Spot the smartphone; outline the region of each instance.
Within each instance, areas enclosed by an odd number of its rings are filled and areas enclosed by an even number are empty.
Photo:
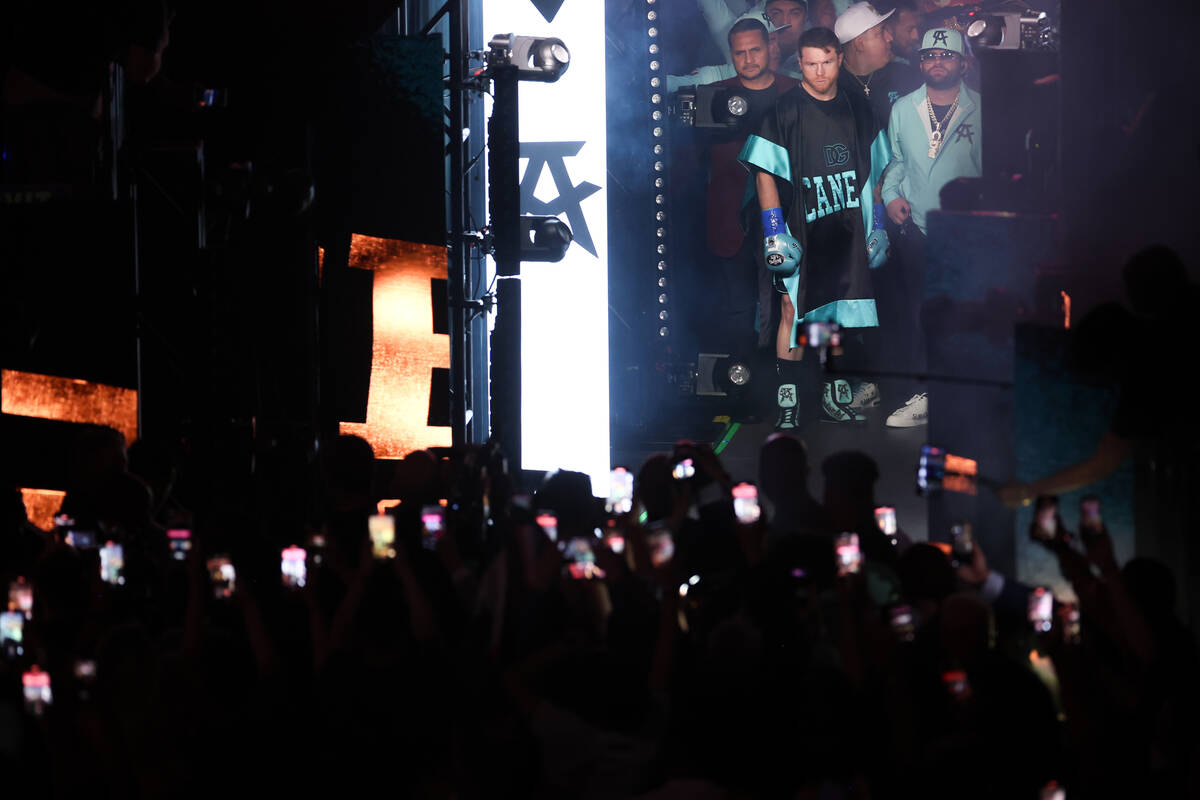
[[[1058,513],[1058,497],[1044,495],[1037,498],[1035,509],[1035,518],[1031,533],[1035,540],[1046,542],[1054,541],[1058,535],[1057,517]]]
[[[104,547],[100,547],[100,577],[107,583],[117,586],[125,586],[125,548],[115,542],[110,541],[104,543]]]
[[[307,578],[307,551],[299,546],[291,546],[281,551],[281,573],[283,585],[288,588],[300,588],[305,586]]]
[[[23,577],[19,577],[10,584],[9,595],[9,607],[21,612],[27,620],[32,618],[33,598],[33,587],[27,583]]]
[[[686,480],[694,477],[696,473],[694,462],[692,458],[683,458],[674,465],[672,476],[677,480]]]
[[[553,542],[557,542],[557,519],[552,511],[543,510],[538,512],[536,519],[537,524],[542,528],[548,538]]]
[[[756,486],[750,483],[739,483],[732,488],[734,512],[738,521],[743,524],[751,524],[758,521],[761,515],[761,509],[758,502],[758,495]]]
[[[1052,593],[1044,587],[1036,587],[1030,594],[1028,604],[1028,618],[1035,631],[1039,633],[1045,633],[1051,631],[1053,618],[1053,604],[1054,598]]]
[[[962,670],[948,670],[942,674],[943,684],[951,696],[957,700],[967,700],[971,695],[971,689],[967,674]]]
[[[656,568],[661,567],[672,559],[675,551],[672,535],[662,522],[651,523],[647,530],[647,543],[650,554],[651,565]]]
[[[214,596],[219,599],[226,599],[232,596],[236,587],[236,571],[229,557],[224,555],[219,555],[208,559],[206,564],[213,586]]]
[[[882,532],[889,537],[895,537],[898,529],[894,507],[885,506],[881,506],[876,508],[874,512],[876,522]]]
[[[963,521],[951,526],[952,549],[951,554],[955,566],[970,564],[973,559],[975,545],[973,537],[973,525],[969,522]]]
[[[178,561],[185,561],[192,545],[191,537],[192,533],[190,529],[168,529],[167,533],[169,550],[171,559]]]
[[[439,505],[423,506],[421,513],[422,526],[422,545],[425,549],[432,550],[436,549],[437,544],[444,532],[444,509]]]
[[[616,525],[615,520],[609,520],[606,527],[603,537],[606,544],[614,554],[620,555],[624,553],[625,549],[625,539],[621,530]]]
[[[605,577],[604,571],[595,564],[595,555],[590,543],[587,539],[578,537],[572,539],[567,543],[564,555],[567,561],[568,574],[575,579],[585,580]]]
[[[1100,502],[1099,498],[1094,495],[1089,495],[1082,498],[1080,502],[1080,529],[1083,534],[1098,535],[1103,532],[1103,525]]]
[[[915,619],[912,607],[906,604],[896,604],[888,608],[889,623],[893,632],[901,642],[912,642],[915,638]]]
[[[1076,603],[1065,603],[1060,606],[1060,614],[1062,625],[1064,644],[1079,644],[1081,639],[1081,624],[1080,609]]]
[[[837,561],[838,575],[843,576],[858,573],[861,566],[861,554],[858,535],[852,532],[844,532],[837,537],[835,547]]]
[[[51,705],[53,699],[49,674],[40,670],[37,666],[33,666],[30,670],[22,674],[22,683],[26,710],[36,716],[42,715],[46,706]]]
[[[610,489],[606,507],[608,514],[621,515],[629,513],[632,509],[633,501],[634,475],[624,467],[614,467],[610,475]]]
[[[89,530],[81,530],[69,529],[66,534],[65,541],[68,546],[78,549],[95,549],[97,545],[96,542],[96,532]]]
[[[6,657],[11,658],[21,657],[24,653],[23,632],[25,618],[23,613],[10,607],[10,610],[0,613],[0,644]]]
[[[373,558],[381,560],[395,558],[395,520],[390,514],[378,514],[368,517],[368,528],[371,544]]]

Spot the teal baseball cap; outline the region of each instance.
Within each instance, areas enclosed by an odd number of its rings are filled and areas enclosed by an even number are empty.
[[[966,53],[962,35],[960,32],[946,28],[934,28],[924,34],[919,50],[942,49],[953,52],[965,57]]]

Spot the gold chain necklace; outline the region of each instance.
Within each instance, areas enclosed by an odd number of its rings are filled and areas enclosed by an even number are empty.
[[[934,113],[932,101],[927,95],[926,101],[927,109],[932,129],[928,154],[929,159],[935,159],[944,140],[943,128],[953,117],[958,108],[959,100],[957,96],[944,117],[939,121]]]

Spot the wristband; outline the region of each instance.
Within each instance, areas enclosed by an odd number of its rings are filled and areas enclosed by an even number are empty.
[[[885,206],[881,203],[875,203],[873,206],[873,230],[880,230],[885,228]]]
[[[781,208],[777,207],[760,211],[764,232],[764,236],[768,237],[775,235],[784,231],[786,226]]]

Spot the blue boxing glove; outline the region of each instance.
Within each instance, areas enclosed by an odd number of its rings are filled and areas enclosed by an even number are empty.
[[[890,243],[887,233],[884,227],[884,207],[882,203],[875,203],[873,209],[873,229],[867,238],[866,245],[869,268],[874,269],[880,267],[886,262]]]
[[[771,271],[786,276],[796,271],[802,258],[802,249],[798,241],[789,233],[780,208],[776,207],[761,212],[765,237],[764,248],[766,264]]]

